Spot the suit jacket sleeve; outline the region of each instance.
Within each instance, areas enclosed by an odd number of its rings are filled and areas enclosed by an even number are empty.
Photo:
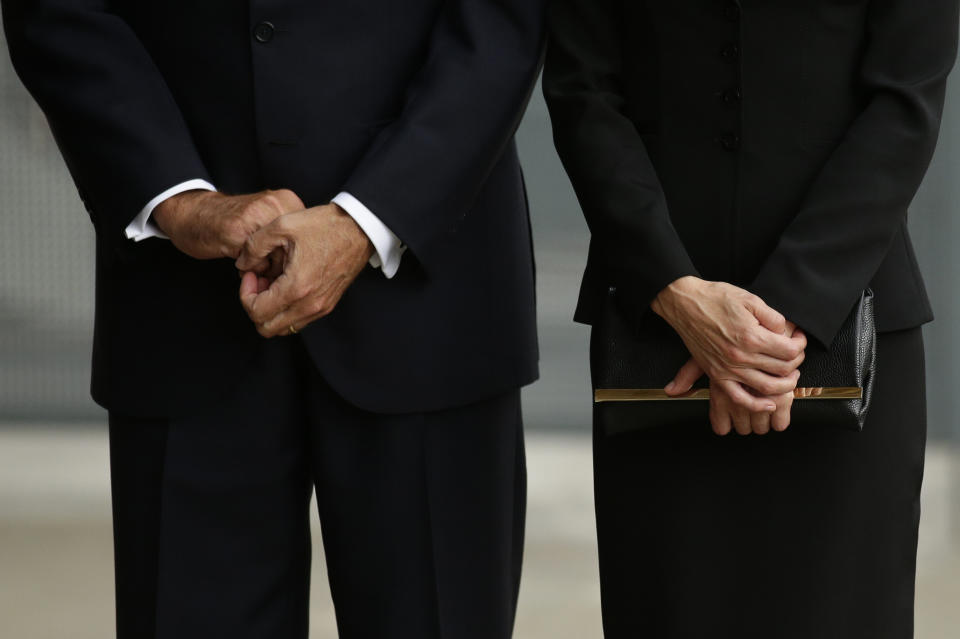
[[[124,229],[146,203],[170,186],[195,178],[210,180],[177,105],[153,61],[127,22],[109,11],[107,0],[2,0],[4,25],[14,67],[46,116],[69,169],[94,222],[100,239],[116,247],[125,242]]]
[[[832,154],[809,191],[799,212],[749,288],[824,344],[829,344],[882,262],[925,173],[934,152],[944,100],[946,78],[955,61],[957,50],[958,4],[956,0],[872,0],[868,9],[868,41],[861,67],[861,82],[870,95],[865,107]]]
[[[613,0],[555,0],[550,13],[550,33],[543,85],[553,124],[556,147],[571,180],[607,274],[618,289],[620,301],[639,312],[644,311],[658,292],[678,277],[698,274],[671,221],[664,193],[641,137],[630,119],[623,113],[620,3]]]
[[[371,147],[352,172],[343,190],[356,197],[405,243],[428,272],[434,267],[433,257],[444,236],[464,218],[489,175],[511,141],[522,116],[540,67],[544,35],[543,17],[545,0],[446,0],[433,30],[425,60],[411,83],[401,115],[378,135]]]

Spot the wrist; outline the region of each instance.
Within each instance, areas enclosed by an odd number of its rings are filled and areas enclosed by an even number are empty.
[[[683,301],[695,296],[707,282],[695,276],[685,276],[675,280],[661,290],[651,303],[651,309],[658,315],[669,322],[676,314],[677,309],[682,305]]]
[[[348,226],[356,238],[358,243],[362,246],[362,250],[366,261],[369,261],[372,256],[376,253],[376,248],[371,239],[357,221],[342,207],[336,203],[331,203],[330,205]]]
[[[196,206],[205,200],[220,195],[215,192],[203,190],[191,190],[174,195],[158,204],[149,217],[157,227],[168,237],[173,237],[182,219],[191,216]]]

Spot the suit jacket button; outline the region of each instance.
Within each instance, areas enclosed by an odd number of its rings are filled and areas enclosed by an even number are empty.
[[[724,46],[720,53],[722,59],[727,62],[732,63],[736,62],[739,58],[740,54],[740,47],[736,44],[732,43]]]
[[[272,40],[274,34],[275,28],[273,24],[267,21],[263,21],[255,26],[253,34],[256,40],[261,43],[266,43]]]
[[[725,104],[730,105],[734,105],[739,104],[742,98],[742,93],[741,88],[737,87],[726,90],[722,94],[722,99]]]
[[[728,133],[721,136],[719,139],[720,144],[724,150],[732,152],[738,150],[740,147],[741,141],[739,136],[734,133]]]

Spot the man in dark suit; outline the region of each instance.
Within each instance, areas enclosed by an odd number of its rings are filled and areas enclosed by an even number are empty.
[[[512,628],[522,551],[525,479],[519,388],[537,377],[533,264],[523,182],[512,137],[536,76],[541,55],[543,0],[307,2],[141,2],[94,0],[3,0],[4,22],[16,70],[45,113],[97,231],[97,295],[93,395],[110,413],[119,637],[306,637],[310,546],[307,502],[315,487],[340,635],[344,637],[509,637]]]

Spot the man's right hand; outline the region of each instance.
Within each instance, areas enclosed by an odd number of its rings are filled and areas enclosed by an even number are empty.
[[[153,212],[151,219],[179,250],[196,259],[238,258],[247,238],[278,217],[287,213],[303,210],[305,206],[298,196],[290,190],[283,189],[274,191],[270,190],[252,194],[231,196],[209,191],[188,191],[174,196],[159,204]]]
[[[709,282],[692,277],[685,277],[675,281],[660,293],[652,305],[653,310],[667,321],[678,333],[691,353],[693,360],[681,369],[676,378],[666,389],[670,394],[686,391],[704,371],[715,384],[723,388],[735,403],[752,413],[777,411],[777,405],[767,398],[791,393],[796,386],[799,366],[803,359],[807,338],[799,331],[791,337],[786,335],[787,321],[780,313],[766,305],[760,298],[739,287],[721,282]],[[753,389],[760,397],[747,391]]]

